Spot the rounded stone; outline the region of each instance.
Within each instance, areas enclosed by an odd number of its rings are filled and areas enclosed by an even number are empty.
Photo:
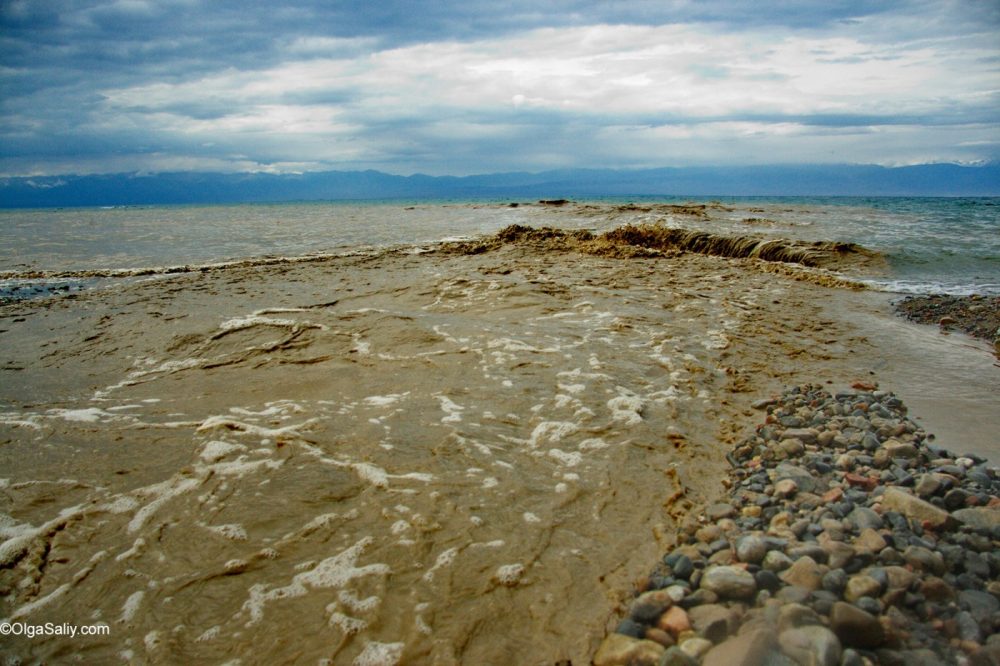
[[[774,494],[778,497],[787,499],[793,497],[798,491],[799,487],[795,480],[788,478],[776,482],[774,486]]]
[[[673,606],[664,613],[658,620],[656,625],[659,629],[667,632],[675,639],[684,632],[693,629],[686,611],[677,606]]]
[[[630,618],[634,621],[649,625],[655,623],[658,618],[673,604],[673,598],[664,590],[655,590],[640,595],[632,604],[630,610]]]
[[[754,578],[758,588],[762,590],[766,590],[773,593],[781,587],[781,581],[777,574],[772,571],[765,569],[761,569],[754,574]]]
[[[881,586],[879,582],[873,578],[867,575],[855,575],[848,580],[844,592],[844,597],[847,601],[854,602],[863,597],[877,597],[881,590]]]
[[[825,627],[813,625],[799,627],[786,630],[779,635],[779,643],[783,652],[800,664],[811,664],[817,666],[837,666],[841,665],[842,651],[841,642],[834,633]]]
[[[770,550],[766,555],[763,560],[762,566],[769,571],[778,572],[782,571],[791,567],[793,563],[791,559],[781,551],[775,550]]]
[[[694,659],[699,659],[707,653],[713,646],[712,642],[703,638],[695,637],[686,640],[679,644],[679,649]]]
[[[825,572],[810,556],[802,556],[790,567],[781,574],[781,579],[790,585],[798,586],[810,590],[815,590],[821,588],[821,580]]]
[[[830,614],[830,627],[843,643],[850,646],[864,649],[877,647],[885,641],[885,632],[877,617],[845,602],[835,602]]]
[[[674,577],[683,580],[687,580],[694,571],[694,565],[691,559],[685,555],[681,555],[675,559],[671,567]]]
[[[757,564],[761,562],[767,553],[768,549],[766,541],[761,537],[750,535],[742,538],[737,542],[736,549],[736,554],[738,559],[743,562]]]
[[[822,576],[821,583],[822,589],[839,595],[843,592],[847,584],[848,580],[847,574],[841,569],[833,569]]]
[[[723,598],[742,599],[751,599],[756,592],[756,583],[753,576],[745,570],[734,566],[717,566],[706,570],[701,580],[701,588],[714,592]]]

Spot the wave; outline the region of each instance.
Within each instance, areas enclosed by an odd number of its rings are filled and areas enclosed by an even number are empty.
[[[667,227],[653,224],[628,224],[597,235],[587,230],[565,230],[548,227],[535,228],[519,225],[511,225],[486,238],[472,241],[442,244],[445,251],[474,254],[496,249],[506,244],[544,245],[547,250],[574,250],[594,254],[620,256],[648,256],[689,252],[731,258],[745,258],[796,264],[809,267],[843,266],[847,264],[868,264],[884,260],[880,254],[857,244],[827,241],[808,242],[779,238],[762,238],[754,236],[727,236],[701,231]]]
[[[331,254],[315,254],[287,257],[261,257],[203,264],[109,269],[90,269],[59,271],[47,271],[41,270],[0,272],[0,280],[37,280],[107,278],[126,278],[201,272],[209,272],[237,268],[318,262],[346,256],[354,256],[365,252]]]
[[[4,303],[88,289],[101,281],[128,278],[161,277],[190,273],[204,273],[235,269],[323,262],[351,256],[375,256],[389,252],[419,253],[436,251],[447,253],[476,254],[497,249],[509,244],[534,246],[545,251],[574,251],[613,258],[657,257],[677,255],[688,252],[731,258],[746,258],[816,268],[853,268],[883,260],[882,255],[857,244],[838,242],[812,242],[744,235],[728,236],[702,231],[651,224],[627,224],[599,234],[585,229],[569,230],[551,227],[532,227],[515,224],[506,227],[492,235],[475,239],[447,238],[429,246],[364,247],[337,253],[321,253],[296,256],[266,256],[211,263],[130,268],[90,269],[55,271],[36,270],[0,272],[0,303]],[[676,206],[685,214],[698,217],[706,206]]]

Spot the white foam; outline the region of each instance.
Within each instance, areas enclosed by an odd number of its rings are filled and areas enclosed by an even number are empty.
[[[567,467],[574,467],[582,462],[584,456],[579,452],[567,452],[560,449],[553,448],[548,451],[548,455]]]
[[[305,411],[301,406],[293,402],[283,400],[265,404],[265,410],[258,411],[254,411],[238,407],[231,407],[229,411],[232,413],[247,416],[269,417],[274,416],[286,416],[295,413],[301,413]]]
[[[298,327],[307,328],[326,328],[319,325],[306,322],[302,323],[291,319],[279,319],[271,318],[255,314],[234,318],[226,321],[220,324],[219,329],[223,331],[235,331],[249,328],[260,325],[265,326],[288,328],[294,328]]]
[[[65,595],[72,587],[72,583],[64,583],[48,594],[20,607],[13,612],[9,618],[2,620],[2,622],[11,622],[27,616],[39,609],[44,607],[55,601]]]
[[[612,410],[612,421],[622,422],[625,426],[633,426],[642,422],[641,412],[644,405],[643,401],[638,397],[634,395],[620,395],[609,400],[607,404],[608,408]]]
[[[557,373],[557,377],[564,378],[568,378],[572,380],[584,379],[593,380],[601,380],[599,379],[609,380],[613,378],[611,376],[603,373],[585,373],[579,368],[575,368],[574,370],[568,371],[561,371]],[[593,367],[599,366],[600,364],[595,357],[591,357],[591,361],[590,365]]]
[[[541,519],[535,514],[531,512],[523,512],[523,518],[526,523],[540,523]]]
[[[146,542],[144,538],[140,537],[135,540],[132,547],[116,556],[116,561],[120,562],[140,554],[146,546]]]
[[[589,438],[579,443],[578,448],[581,451],[597,450],[606,448],[610,445],[601,438]]]
[[[499,338],[488,341],[487,346],[488,349],[499,349],[506,352],[523,352],[546,353],[556,353],[560,349],[551,347],[545,348],[539,348],[522,341],[509,338]]]
[[[206,526],[209,530],[218,534],[230,540],[237,541],[244,541],[248,540],[248,535],[245,528],[239,524],[221,524],[223,525]]]
[[[202,479],[188,478],[172,479],[143,489],[143,494],[154,495],[155,499],[138,510],[127,526],[127,530],[131,533],[140,529],[152,514],[172,498],[192,490],[200,485]]]
[[[357,635],[368,628],[368,623],[355,617],[349,615],[345,615],[339,611],[335,611],[330,614],[330,626],[338,628],[349,636]]]
[[[48,414],[70,421],[91,423],[95,423],[100,421],[102,417],[107,418],[113,418],[114,415],[98,408],[86,408],[84,409],[54,409],[48,410]]]
[[[495,487],[499,485],[499,481],[494,477],[486,477],[482,483],[482,488],[489,489]]]
[[[507,586],[516,586],[520,581],[524,573],[524,566],[518,563],[499,566],[494,575],[498,583]]]
[[[39,418],[35,415],[28,416],[12,413],[0,414],[0,424],[12,426],[29,428],[37,430],[42,426],[33,419]]]
[[[338,601],[351,610],[358,613],[374,610],[379,604],[381,600],[378,596],[371,596],[364,599],[359,599],[351,590],[342,590],[338,592]]]
[[[441,419],[441,423],[457,423],[462,421],[462,417],[461,413],[466,409],[462,406],[456,404],[447,397],[443,395],[437,395],[440,404],[441,410],[445,412],[446,416]]]
[[[203,421],[197,428],[195,432],[203,432],[218,429],[230,430],[241,434],[254,435],[275,440],[282,439],[305,439],[299,430],[310,426],[318,422],[318,418],[309,419],[301,423],[278,428],[269,428],[243,422],[223,416],[211,416]]]
[[[453,547],[441,552],[438,556],[433,566],[423,576],[424,580],[429,582],[433,580],[436,571],[444,567],[449,566],[453,563],[459,551],[458,548]]]
[[[221,626],[215,625],[205,631],[195,639],[195,642],[207,642],[214,639],[218,637],[221,631]]]
[[[727,348],[730,343],[728,336],[722,331],[713,329],[706,332],[705,337],[701,342],[702,346],[709,350],[719,350]]]
[[[122,613],[119,622],[124,623],[130,622],[135,616],[138,611],[143,599],[145,595],[145,591],[137,591],[128,597],[122,609]]]
[[[152,652],[158,648],[161,644],[160,631],[154,630],[146,634],[143,640],[145,648],[148,652]]]
[[[214,440],[207,443],[203,448],[199,457],[208,462],[215,462],[234,452],[248,450],[244,445],[216,440]]]
[[[398,535],[410,529],[411,525],[406,521],[402,519],[398,520],[391,526],[390,531],[393,535]]]
[[[578,427],[575,423],[567,422],[545,421],[538,424],[534,429],[527,443],[531,449],[537,448],[539,444],[545,441],[552,443],[558,442],[564,437],[577,432]]]
[[[219,462],[210,466],[211,472],[217,475],[224,476],[234,476],[241,477],[254,472],[262,468],[276,469],[282,466],[283,460],[273,460],[267,459],[251,461],[246,460],[242,456],[235,461],[227,462]]]
[[[661,403],[678,400],[685,397],[676,386],[671,386],[666,389],[649,394],[649,398],[656,402]]]
[[[310,587],[319,588],[342,587],[356,579],[374,575],[389,575],[391,571],[388,565],[380,563],[357,566],[356,561],[375,540],[371,537],[364,537],[353,545],[336,555],[323,560],[312,569],[295,575],[289,585],[268,590],[264,584],[255,584],[249,590],[250,595],[242,608],[250,615],[249,626],[262,620],[266,603],[273,600],[304,596],[308,593]]]
[[[387,488],[389,485],[389,476],[384,469],[369,463],[353,463],[350,466],[361,479],[370,483],[379,488]]]
[[[139,502],[135,499],[131,497],[121,495],[116,497],[111,501],[100,506],[99,509],[115,514],[119,514],[131,512],[138,508]]]
[[[400,394],[377,395],[364,398],[362,402],[367,406],[373,407],[380,406],[388,406],[397,403],[411,393],[408,390],[407,392]]]
[[[579,405],[581,404],[579,400],[571,396],[563,394],[556,394],[553,399],[555,409],[561,409],[570,405]]]
[[[401,659],[403,651],[405,647],[405,643],[382,643],[373,641],[367,643],[362,651],[353,661],[353,666],[396,666]]]

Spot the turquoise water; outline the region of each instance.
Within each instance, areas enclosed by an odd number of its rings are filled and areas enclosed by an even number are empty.
[[[859,198],[855,199],[813,200],[805,204],[812,213],[799,218],[814,223],[804,237],[816,240],[836,240],[854,242],[883,253],[889,261],[889,273],[872,280],[873,284],[885,290],[900,293],[1000,293],[1000,198]]]
[[[512,223],[601,229],[631,221],[704,227],[722,233],[775,235],[802,239],[855,242],[885,254],[889,265],[884,274],[866,278],[878,289],[902,293],[1000,293],[1000,198],[721,198],[708,220],[662,214],[658,209],[602,216],[581,206],[549,207],[482,202],[450,203],[296,203],[214,206],[172,206],[0,211],[0,295],[10,295],[16,286],[26,293],[25,284],[77,288],[87,281],[58,273],[206,264],[234,260],[344,252],[355,248],[423,244],[450,237],[468,237],[491,233]],[[684,197],[631,199],[641,206],[690,201]],[[611,209],[625,199],[599,201]]]

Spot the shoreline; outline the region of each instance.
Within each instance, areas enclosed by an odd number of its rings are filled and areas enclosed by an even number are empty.
[[[112,622],[139,590],[145,603],[161,603],[165,580],[193,581],[173,591],[172,607],[196,615],[192,628],[168,639],[176,654],[205,658],[243,647],[241,604],[253,584],[273,593],[334,555],[371,574],[330,592],[320,586],[290,600],[265,602],[274,622],[294,632],[303,622],[366,621],[366,630],[335,629],[341,658],[357,657],[369,644],[402,645],[404,659],[489,660],[513,654],[526,663],[590,659],[607,629],[607,609],[627,599],[629,585],[649,567],[685,515],[716,494],[727,465],[724,458],[756,416],[752,403],[807,375],[837,385],[870,379],[877,350],[851,318],[857,295],[815,278],[824,275],[748,259],[682,254],[605,256],[537,245],[530,238],[480,252],[392,253],[274,266],[241,266],[4,310],[10,384],[3,397],[23,423],[4,423],[3,463],[13,476],[3,510],[36,530],[26,542],[33,557],[69,558],[65,565],[35,572],[30,556],[5,574],[36,575],[39,585],[3,608],[35,618],[69,619],[95,605]],[[115,642],[92,647],[95,658],[123,647],[163,658],[163,639],[144,641],[154,629],[139,612],[120,624]],[[186,562],[191,534],[206,535],[198,565],[165,570],[155,555],[168,552]],[[54,508],[70,503],[110,509],[81,513],[49,533]],[[255,494],[302,506],[275,523]],[[99,561],[78,581],[80,553],[95,557],[102,550],[115,556]],[[61,608],[30,606],[67,584]],[[137,589],[123,571],[126,566],[158,584]],[[302,648],[319,657],[331,649],[306,641]],[[282,654],[280,645],[252,644],[262,654]],[[199,526],[206,505],[218,517]],[[29,646],[37,657],[58,644]],[[485,635],[477,628],[485,622],[502,629]],[[355,611],[351,600],[376,599]],[[589,590],[579,580],[600,581]]]
[[[1000,296],[971,295],[967,296],[921,295],[905,297],[894,304],[895,312],[913,322],[926,325],[938,325],[943,333],[957,330],[992,344],[997,354],[1000,355]]]

